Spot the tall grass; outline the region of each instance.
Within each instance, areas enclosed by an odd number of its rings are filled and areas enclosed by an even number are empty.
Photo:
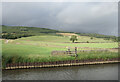
[[[92,51],[88,52],[84,52],[78,53],[78,55],[77,59],[81,60],[88,59],[102,59],[106,60],[107,59],[118,58],[118,53],[116,52],[102,51]]]
[[[4,55],[2,56],[3,66],[5,67],[6,64],[13,63],[17,63],[22,62],[20,63],[29,62],[51,62],[56,61],[71,60],[80,60],[95,59],[101,59],[105,60],[114,58],[118,58],[118,53],[117,52],[113,52],[103,51],[102,52],[98,51],[91,51],[89,52],[84,52],[78,53],[78,57],[74,58],[76,57],[68,56],[39,56],[33,55],[35,56],[30,56],[24,55],[26,56],[20,55],[14,55],[8,56]]]

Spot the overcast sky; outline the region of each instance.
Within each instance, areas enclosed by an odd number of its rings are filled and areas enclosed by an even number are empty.
[[[109,35],[117,35],[118,33],[118,3],[116,2],[70,2],[72,3],[64,2],[50,2],[52,3],[46,2],[7,2],[9,3],[5,2],[2,5],[2,24],[5,25],[25,26],[31,26],[45,28],[56,29],[66,31],[80,32],[93,33],[97,33]]]

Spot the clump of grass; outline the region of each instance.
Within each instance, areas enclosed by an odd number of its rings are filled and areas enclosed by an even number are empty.
[[[88,52],[84,52],[78,53],[78,58],[76,58],[82,60],[87,59],[102,59],[106,60],[107,59],[118,58],[118,53],[116,52],[102,51],[92,51]]]

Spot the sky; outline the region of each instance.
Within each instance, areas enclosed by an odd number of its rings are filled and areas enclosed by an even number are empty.
[[[16,26],[30,26],[34,27],[47,28],[65,31],[79,32],[86,33],[96,33],[108,35],[118,35],[118,3],[116,2],[3,2],[2,5],[2,23],[3,25]]]

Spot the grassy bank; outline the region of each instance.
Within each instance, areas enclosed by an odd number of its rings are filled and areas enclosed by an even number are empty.
[[[52,50],[55,50],[55,48],[46,48],[42,47],[38,48],[40,47],[26,46],[28,47],[24,46],[23,48],[23,45],[18,47],[18,45],[16,45],[14,50],[16,51],[11,50],[14,48],[8,49],[10,48],[5,49],[10,51],[7,52],[3,51],[3,55],[4,54],[2,57],[3,64],[4,68],[6,64],[13,63],[17,63],[22,62],[20,63],[29,62],[49,62],[56,61],[71,60],[75,60],[75,59],[79,60],[94,59],[103,59],[105,60],[114,58],[118,58],[118,53],[116,52],[102,51],[103,52],[99,51],[98,51],[82,52],[78,53],[78,57],[77,58],[70,56],[51,56],[51,54],[50,54]],[[21,46],[21,51],[20,49]],[[12,45],[11,47],[13,47]],[[32,50],[29,50],[30,49]],[[42,51],[44,52],[41,52]]]

